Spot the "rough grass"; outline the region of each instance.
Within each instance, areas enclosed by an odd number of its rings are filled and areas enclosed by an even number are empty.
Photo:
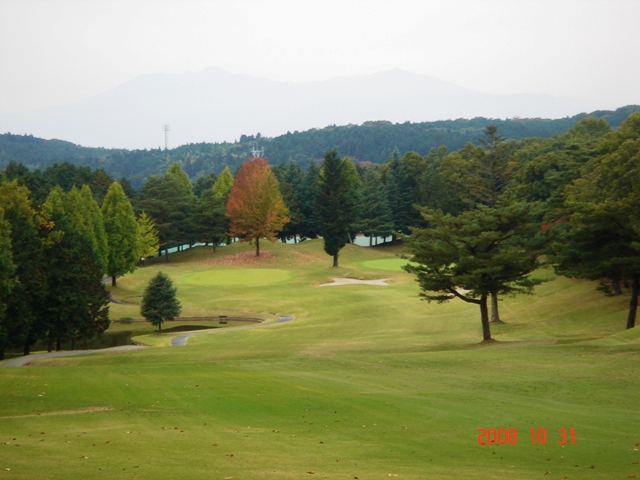
[[[175,279],[185,311],[207,315],[261,312],[270,319],[276,312],[296,315],[294,322],[237,330],[222,330],[191,338],[186,347],[156,347],[134,352],[51,359],[20,369],[0,369],[0,473],[16,478],[172,478],[297,479],[301,478],[380,479],[394,475],[407,479],[598,479],[640,477],[640,421],[635,404],[640,392],[639,361],[640,333],[624,331],[628,298],[607,298],[595,291],[593,283],[557,278],[539,287],[534,295],[506,299],[500,303],[505,324],[492,327],[496,343],[482,345],[478,307],[455,301],[442,305],[422,303],[414,278],[396,268],[398,247],[362,248],[348,246],[340,253],[341,268],[334,269],[317,240],[296,245],[266,244],[262,259],[249,258],[249,245],[233,245],[213,254],[210,249],[196,249],[172,256],[172,265],[154,264],[121,279],[112,294],[119,299],[133,302],[159,268]],[[478,428],[517,428],[518,440],[516,445],[477,445]],[[327,288],[316,286],[341,276],[366,279],[392,277],[388,287],[357,285]],[[558,445],[558,428],[576,428],[577,444]],[[531,444],[530,428],[547,428],[549,441],[545,445]],[[135,305],[114,305],[115,319],[135,309]],[[188,282],[189,278],[224,278],[229,282]],[[246,275],[257,280],[250,284],[231,281]],[[273,281],[272,270],[287,272],[287,276]],[[537,274],[553,278],[548,270]]]

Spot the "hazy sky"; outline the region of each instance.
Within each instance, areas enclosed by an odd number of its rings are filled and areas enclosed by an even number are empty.
[[[31,110],[73,102],[110,89],[144,73],[180,73],[218,66],[235,73],[248,73],[277,80],[309,81],[377,72],[394,68],[435,76],[461,86],[488,93],[544,93],[570,97],[594,108],[613,108],[632,103],[640,104],[640,0],[366,0],[232,0],[0,0],[0,113]]]

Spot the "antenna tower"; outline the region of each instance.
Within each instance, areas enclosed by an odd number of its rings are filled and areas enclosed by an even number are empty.
[[[264,148],[259,149],[256,143],[256,146],[252,148],[252,152],[251,150],[252,156],[253,158],[257,158],[259,157],[263,158],[264,156]]]
[[[167,124],[162,125],[162,127],[164,133],[165,141],[165,150],[169,149],[168,148],[168,142],[170,126]]]

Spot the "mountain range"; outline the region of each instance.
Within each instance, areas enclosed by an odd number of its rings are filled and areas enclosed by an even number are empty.
[[[164,147],[163,125],[169,125],[169,147],[200,142],[233,142],[244,134],[258,134],[272,137],[289,132],[382,120],[398,123],[477,117],[494,118],[560,118],[580,113],[581,107],[570,100],[541,94],[500,95],[479,93],[433,77],[416,74],[397,69],[373,74],[308,83],[280,82],[243,74],[233,74],[218,68],[212,67],[196,73],[142,75],[106,92],[72,104],[28,112],[0,114],[0,132],[63,139],[81,145],[95,147],[138,149]]]

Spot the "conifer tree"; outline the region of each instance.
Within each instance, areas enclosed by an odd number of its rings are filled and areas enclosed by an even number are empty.
[[[491,340],[487,300],[493,292],[500,294],[530,293],[535,285],[543,280],[531,278],[530,274],[539,266],[538,260],[544,251],[545,240],[541,233],[534,206],[521,202],[495,208],[480,205],[455,217],[424,208],[421,212],[429,227],[425,229],[412,229],[412,234],[407,240],[407,250],[412,254],[411,263],[403,268],[409,272],[416,274],[423,299],[440,303],[456,298],[479,305],[484,342]]]
[[[380,237],[385,238],[393,233],[393,222],[391,214],[384,191],[382,182],[379,175],[376,170],[370,167],[365,170],[365,174],[361,192],[361,207],[359,219],[357,227],[364,235],[369,237],[369,245],[372,246],[372,237]]]
[[[158,326],[158,331],[161,332],[162,324],[168,320],[173,320],[181,313],[181,305],[176,296],[177,289],[173,285],[171,279],[164,273],[158,272],[150,281],[144,292],[141,307],[141,315],[154,326]]]
[[[102,206],[102,213],[109,251],[107,273],[112,279],[112,286],[116,287],[116,280],[117,276],[134,271],[139,259],[138,253],[139,235],[139,228],[130,202],[118,182],[113,182],[110,186]]]
[[[349,230],[353,222],[352,213],[356,210],[353,204],[355,197],[351,190],[352,180],[349,167],[345,162],[351,162],[347,159],[340,159],[336,150],[333,150],[324,154],[324,162],[320,171],[316,199],[316,209],[319,231],[323,239],[324,249],[327,254],[333,257],[333,267],[339,266],[338,260],[339,252],[349,240]]]
[[[4,359],[4,353],[5,349],[10,343],[10,331],[5,318],[5,313],[8,305],[8,301],[15,282],[14,276],[16,267],[13,261],[13,256],[10,232],[11,228],[8,222],[4,218],[4,211],[0,206],[0,360]]]
[[[204,191],[196,206],[196,214],[195,218],[196,232],[198,240],[207,243],[212,241],[213,247],[215,253],[217,245],[224,240],[228,231],[227,227],[229,224],[228,219],[225,215],[226,211],[224,199],[216,195],[212,187]]]

